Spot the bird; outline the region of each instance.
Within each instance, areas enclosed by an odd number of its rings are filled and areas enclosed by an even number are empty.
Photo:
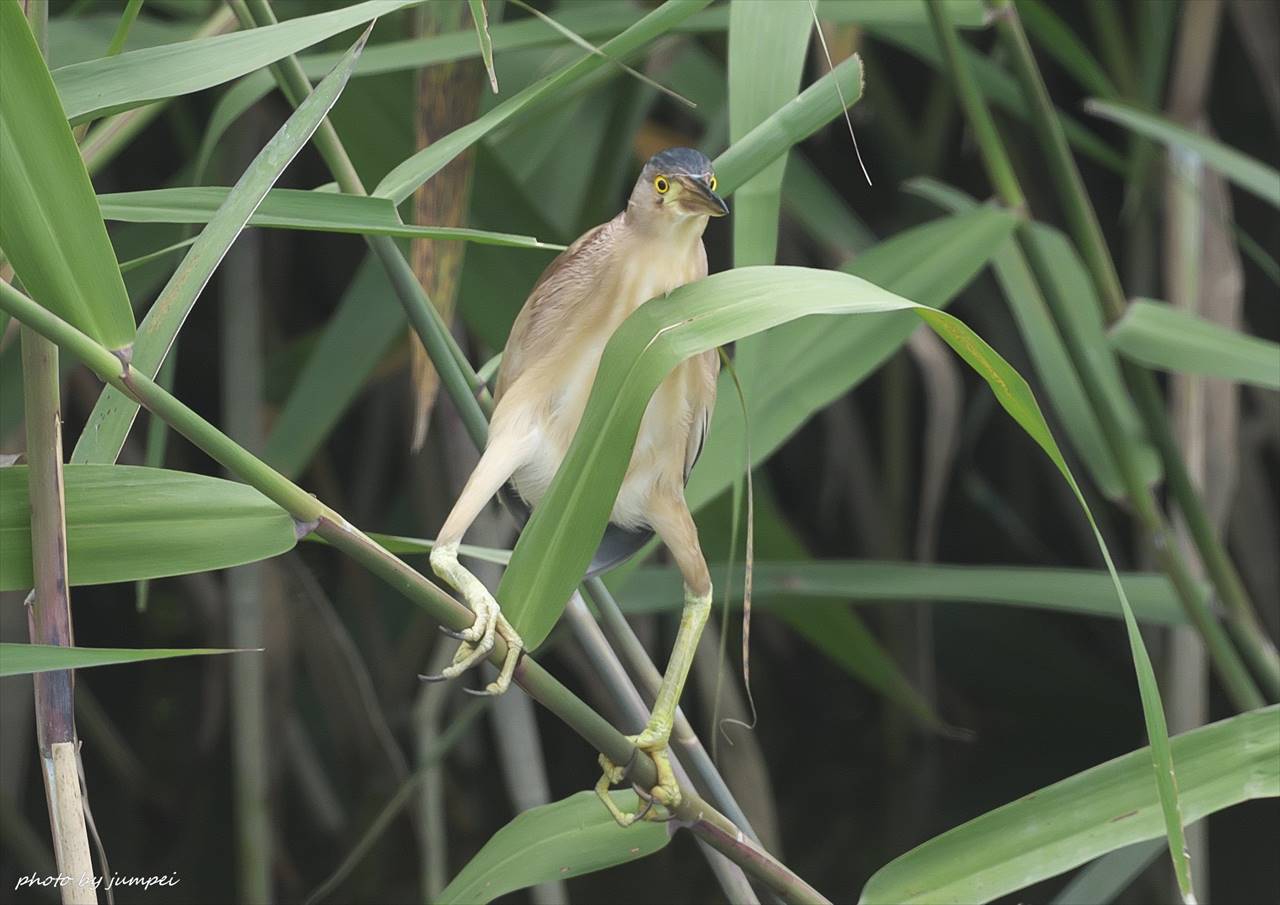
[[[499,636],[508,646],[498,677],[481,693],[500,694],[507,690],[524,645],[490,593],[457,559],[463,535],[492,498],[508,488],[528,507],[536,507],[547,491],[581,421],[605,345],[618,326],[643,303],[708,275],[707,255],[701,238],[710,218],[726,216],[730,209],[718,193],[712,161],[698,150],[680,147],[658,151],[643,165],[624,209],[614,218],[585,232],[549,264],[530,292],[510,331],[497,377],[489,437],[479,460],[439,532],[429,558],[433,572],[457,591],[477,617],[467,630],[450,634],[461,642],[451,664],[431,680],[451,679],[485,659]],[[656,533],[672,555],[683,577],[684,601],[679,630],[648,722],[632,743],[655,761],[658,780],[640,813],[623,812],[607,792],[622,780],[626,769],[600,754],[602,774],[594,790],[622,827],[648,816],[655,820],[654,802],[673,810],[682,798],[667,753],[676,708],[711,608],[712,582],[683,489],[710,426],[719,371],[719,355],[712,349],[678,364],[656,391],[646,408],[631,459],[610,514],[610,530]]]

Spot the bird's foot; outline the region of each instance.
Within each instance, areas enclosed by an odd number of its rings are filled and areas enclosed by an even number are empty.
[[[524,645],[519,635],[501,613],[500,606],[480,581],[457,562],[457,545],[440,545],[432,550],[431,559],[433,570],[463,596],[465,602],[476,615],[472,625],[458,632],[441,629],[461,642],[451,664],[436,676],[424,675],[419,677],[426,681],[443,681],[459,675],[487,658],[499,637],[506,643],[507,651],[498,677],[481,692],[466,689],[470,694],[495,695],[505,692],[509,686]]]
[[[622,811],[609,795],[609,788],[622,782],[626,773],[626,766],[615,765],[604,753],[599,756],[599,762],[602,768],[602,775],[595,788],[596,793],[619,825],[625,828],[641,819],[664,820],[671,818],[656,814],[653,809],[655,802],[669,812],[679,805],[682,796],[669,760],[668,749],[669,729],[665,730],[651,726],[638,736],[629,737],[639,751],[643,752],[653,760],[657,773],[657,783],[647,794],[647,803],[639,812],[631,813]]]

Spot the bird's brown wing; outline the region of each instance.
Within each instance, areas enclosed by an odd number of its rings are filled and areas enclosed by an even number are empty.
[[[684,471],[684,478],[686,485],[691,472],[700,454],[710,427],[716,399],[720,361],[718,349],[712,349],[701,354],[696,361],[696,379],[692,388],[693,417],[687,442]],[[704,278],[708,272],[705,246],[699,241],[698,263],[692,281]]]
[[[614,224],[610,221],[587,231],[563,252],[553,259],[536,282],[514,322],[506,344],[495,387],[495,401],[499,400],[531,362],[540,360],[547,344],[563,334],[565,319],[571,316],[572,306],[592,285],[602,257],[604,235]]]

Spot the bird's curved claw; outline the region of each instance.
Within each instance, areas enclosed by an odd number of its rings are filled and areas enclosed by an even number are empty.
[[[622,782],[630,765],[618,766],[602,753],[599,757],[602,774],[595,787],[595,792],[620,826],[627,827],[640,820],[665,822],[675,817],[674,808],[678,806],[682,798],[667,752],[666,739],[656,743],[645,734],[629,737],[636,745],[636,750],[645,752],[654,762],[658,778],[658,784],[646,793],[637,789],[637,794],[645,801],[645,805],[639,812],[631,813],[622,811],[613,800],[609,793],[609,788]],[[654,813],[654,804],[662,805],[666,815]]]
[[[443,675],[418,674],[418,678],[422,681],[430,683],[435,683],[447,681],[448,677]]]
[[[435,572],[461,593],[467,605],[476,615],[471,626],[459,632],[442,626],[442,633],[461,642],[450,665],[443,669],[439,677],[424,677],[428,682],[454,678],[488,658],[499,637],[506,643],[507,650],[497,679],[488,686],[482,694],[493,695],[504,693],[510,685],[524,645],[519,635],[501,613],[498,603],[480,582],[457,562],[456,544],[438,546],[432,550],[431,565]]]

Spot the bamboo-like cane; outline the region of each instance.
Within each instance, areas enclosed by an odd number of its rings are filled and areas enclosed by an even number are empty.
[[[34,590],[27,600],[30,642],[71,647],[74,641],[71,629],[64,498],[58,345],[25,326],[21,332],[21,345],[31,514],[31,537]],[[74,720],[73,671],[61,670],[34,674],[36,728],[62,902],[78,905],[97,902],[81,791]],[[48,0],[26,0],[24,8],[38,47],[47,54]]]

